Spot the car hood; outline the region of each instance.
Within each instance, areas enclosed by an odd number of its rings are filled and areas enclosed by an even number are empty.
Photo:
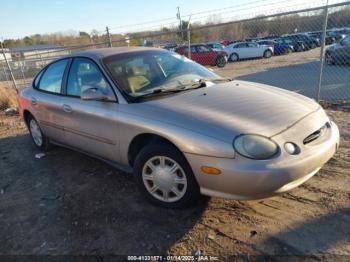
[[[214,85],[203,88],[151,100],[146,102],[130,104],[127,108],[129,113],[136,114],[142,117],[160,121],[206,135],[230,143],[236,135],[250,133],[259,134],[269,137],[274,135],[287,128],[300,119],[318,109],[319,105],[312,100],[296,93],[273,87],[255,83],[243,81],[233,81],[231,82]]]

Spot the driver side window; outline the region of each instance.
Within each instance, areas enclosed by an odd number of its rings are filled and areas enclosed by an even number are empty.
[[[97,65],[88,59],[82,58],[76,58],[72,63],[68,78],[67,87],[67,95],[69,96],[80,97],[82,92],[90,88],[96,88],[100,89],[103,93],[107,95],[111,93],[111,87],[105,79]]]

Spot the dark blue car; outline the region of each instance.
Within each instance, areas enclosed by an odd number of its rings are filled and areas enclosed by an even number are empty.
[[[272,40],[261,40],[256,42],[260,45],[272,46],[274,49],[274,54],[276,55],[287,54],[293,52],[293,46],[290,45],[286,43],[279,42]]]

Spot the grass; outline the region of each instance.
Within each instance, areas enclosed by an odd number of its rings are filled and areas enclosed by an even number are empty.
[[[0,82],[0,111],[2,111],[6,109],[7,108],[14,107],[18,107],[17,94],[14,88],[4,86],[4,84]]]

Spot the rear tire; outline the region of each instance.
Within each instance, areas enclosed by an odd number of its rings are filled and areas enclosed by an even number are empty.
[[[41,151],[45,152],[49,150],[50,148],[50,143],[48,137],[45,136],[40,127],[38,123],[34,117],[30,116],[29,116],[27,120],[27,124],[30,134],[32,140],[35,146]]]
[[[293,52],[293,49],[289,47],[286,49],[286,54],[289,54]]]
[[[234,53],[233,52],[230,56],[230,61],[232,62],[236,62],[240,59],[239,58],[238,54]]]
[[[270,58],[272,55],[272,51],[270,50],[266,50],[263,55],[264,58]]]
[[[166,208],[183,208],[194,204],[200,198],[200,190],[191,168],[187,161],[180,151],[170,145],[164,144],[150,144],[143,148],[137,156],[134,165],[134,177],[141,191],[149,201],[156,205]]]

